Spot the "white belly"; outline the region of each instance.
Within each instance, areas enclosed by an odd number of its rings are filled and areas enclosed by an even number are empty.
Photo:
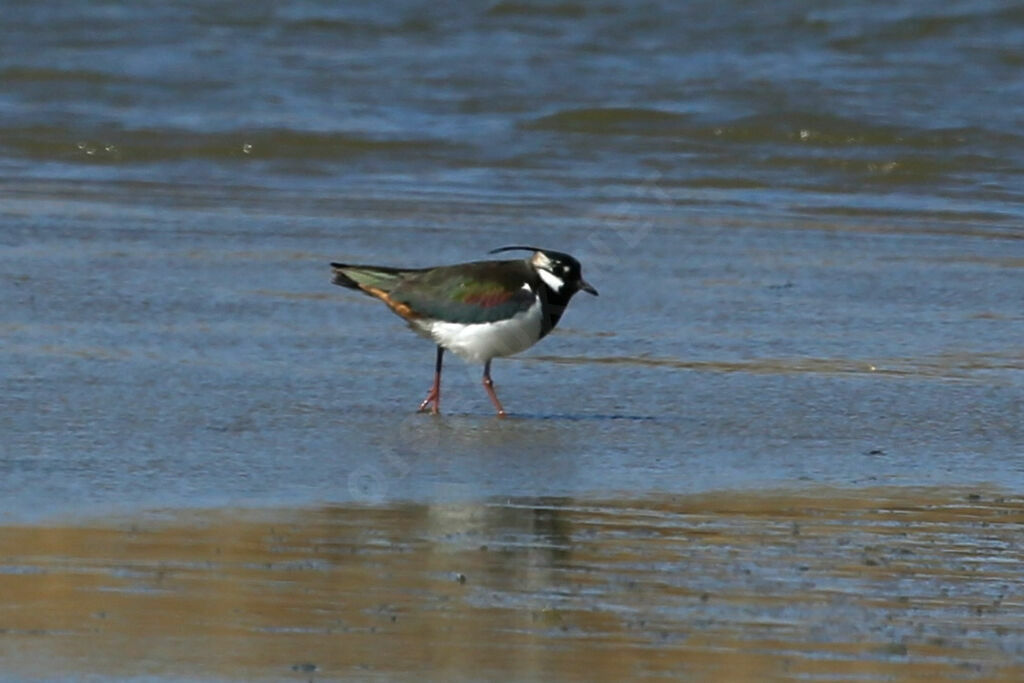
[[[469,361],[483,363],[495,357],[509,356],[520,352],[530,347],[540,338],[541,326],[541,307],[539,297],[530,308],[508,320],[490,323],[470,324],[469,325],[439,321],[419,320],[413,322],[414,328],[433,339],[437,344]]]

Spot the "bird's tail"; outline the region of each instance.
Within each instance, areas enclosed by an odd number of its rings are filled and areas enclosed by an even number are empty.
[[[406,303],[392,299],[390,293],[406,276],[422,271],[415,269],[402,269],[378,266],[352,265],[332,263],[333,283],[345,287],[359,290],[382,301],[394,312],[405,319],[410,320],[420,316]]]
[[[369,293],[372,290],[386,293],[392,289],[402,280],[403,276],[413,271],[406,269],[402,269],[378,266],[358,265],[352,265],[337,263],[331,263],[333,276],[332,280],[333,284],[349,288],[361,290]]]

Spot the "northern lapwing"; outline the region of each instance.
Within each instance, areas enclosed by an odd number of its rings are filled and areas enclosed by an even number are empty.
[[[527,246],[506,246],[488,253],[516,250],[533,251],[527,259],[482,261],[419,269],[331,263],[334,284],[358,290],[382,300],[395,313],[405,319],[413,330],[437,343],[435,374],[431,389],[419,407],[419,412],[439,413],[442,360],[446,349],[471,362],[483,363],[483,384],[500,418],[507,415],[494,390],[490,370],[492,358],[513,355],[530,347],[555,327],[573,295],[581,290],[597,296],[598,291],[582,278],[580,263],[569,254]]]

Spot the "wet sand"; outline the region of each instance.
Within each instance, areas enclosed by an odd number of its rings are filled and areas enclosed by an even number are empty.
[[[602,297],[574,302],[556,332],[520,357],[495,363],[495,382],[512,417],[496,420],[479,383],[479,367],[453,362],[446,369],[443,417],[413,414],[431,378],[433,349],[375,302],[329,286],[326,261],[346,257],[415,264],[427,256],[387,251],[370,232],[338,241],[337,221],[351,228],[363,216],[297,211],[271,195],[243,221],[230,211],[200,207],[155,212],[118,193],[108,202],[71,198],[58,206],[29,200],[14,243],[0,252],[4,352],[0,417],[0,677],[9,680],[522,680],[1019,680],[1024,674],[1021,543],[1024,480],[1019,241],[961,227],[872,231],[864,222],[838,220],[827,228],[694,216],[684,232],[671,220],[646,223],[644,240],[617,252],[593,243],[579,255]],[[543,237],[500,232],[473,238],[489,247]],[[467,233],[457,225],[434,234],[440,244],[461,245]],[[451,262],[480,255],[453,245],[430,259]],[[400,228],[393,241],[413,245],[420,233]],[[605,244],[622,244],[630,234],[605,229]],[[551,234],[552,243],[573,244],[572,234]],[[385,221],[395,203],[373,204]],[[503,220],[527,220],[518,207]]]
[[[227,509],[160,512],[65,525],[9,526],[0,530],[0,649],[7,681],[24,677],[171,680],[776,680],[1019,680],[1024,674],[1024,556],[1020,544],[1024,499],[983,489],[882,488],[734,494],[722,493],[611,500],[562,498],[505,500],[466,504],[333,505],[304,509]]]

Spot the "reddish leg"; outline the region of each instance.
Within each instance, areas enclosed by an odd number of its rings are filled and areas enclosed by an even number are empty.
[[[487,360],[484,366],[483,380],[482,380],[484,387],[487,392],[490,399],[497,410],[497,417],[505,417],[506,413],[495,392],[493,386],[493,382],[490,376],[490,369],[491,361]]]
[[[432,404],[431,413],[436,415],[439,414],[440,387],[444,348],[438,345],[436,357],[435,376],[432,386],[427,396],[419,407],[418,412],[425,412],[428,405]]]

